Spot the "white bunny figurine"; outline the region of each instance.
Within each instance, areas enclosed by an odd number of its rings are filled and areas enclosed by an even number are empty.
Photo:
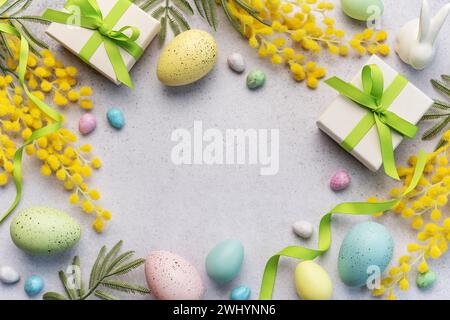
[[[440,30],[446,19],[450,11],[450,3],[447,4],[432,18],[430,14],[430,8],[427,0],[423,0],[420,17],[420,19],[415,19],[410,21],[403,26],[396,40],[395,50],[401,59],[407,64],[411,65],[414,69],[421,70],[430,65],[434,58],[437,49],[436,40]]]

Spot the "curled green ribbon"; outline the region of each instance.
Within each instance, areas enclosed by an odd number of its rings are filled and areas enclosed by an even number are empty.
[[[333,214],[366,215],[387,211],[395,207],[401,200],[405,196],[415,189],[423,173],[427,160],[426,152],[420,151],[414,173],[410,184],[400,197],[387,201],[374,203],[368,202],[352,202],[339,204],[322,217],[319,225],[318,244],[318,249],[314,249],[298,246],[288,246],[271,257],[266,264],[261,285],[260,296],[260,300],[269,300],[271,299],[276,277],[279,260],[281,256],[304,260],[311,260],[324,254],[330,248],[331,242],[331,219]]]
[[[0,23],[0,31],[17,37],[20,39],[20,51],[18,71],[18,80],[28,98],[44,113],[54,121],[54,122],[40,129],[34,131],[32,134],[15,153],[13,159],[13,178],[16,189],[16,196],[14,202],[0,219],[1,224],[16,207],[20,200],[22,193],[22,157],[24,148],[35,140],[57,131],[61,126],[64,117],[45,103],[33,95],[28,89],[25,83],[25,77],[29,53],[29,45],[27,41],[16,28],[9,24],[4,23]]]
[[[117,30],[112,29],[115,25],[132,4],[127,0],[118,0],[106,17],[104,17],[96,1],[97,0],[68,0],[64,6],[69,12],[63,12],[51,9],[47,9],[42,16],[45,19],[52,22],[86,28],[95,31],[80,51],[79,56],[87,63],[102,43],[103,43],[108,56],[118,80],[132,89],[134,87],[127,68],[120,52],[119,47],[123,49],[131,55],[134,59],[138,60],[143,55],[143,50],[135,41],[140,37],[140,30],[132,26],[125,26]],[[127,36],[126,31],[131,31],[131,35]],[[74,10],[74,8],[79,8],[79,10]]]
[[[399,180],[395,163],[391,129],[405,137],[412,138],[417,134],[417,127],[388,110],[388,108],[408,83],[407,79],[399,74],[384,92],[384,81],[381,69],[377,65],[373,64],[364,66],[362,73],[362,80],[363,90],[336,77],[329,78],[325,82],[344,96],[355,102],[360,106],[370,110],[348,135],[340,145],[349,152],[354,148],[374,125],[376,126],[379,138],[384,169],[387,175],[395,179]]]

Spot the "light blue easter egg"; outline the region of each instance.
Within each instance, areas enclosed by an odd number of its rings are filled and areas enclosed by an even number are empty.
[[[208,276],[218,283],[221,284],[231,281],[237,276],[240,271],[243,262],[244,254],[244,249],[242,243],[236,239],[228,239],[217,244],[209,253],[206,258],[206,269]]]
[[[120,109],[116,108],[110,108],[107,112],[107,119],[110,125],[115,128],[117,129],[121,129],[125,124],[125,120],[123,112]]]
[[[362,21],[373,20],[380,17],[383,14],[384,8],[383,2],[380,0],[341,0],[341,7],[345,14],[354,19]]]
[[[24,285],[24,289],[26,293],[29,297],[33,297],[37,295],[43,290],[44,286],[44,282],[43,278],[37,275],[30,275],[26,280]]]
[[[386,268],[392,258],[393,250],[393,240],[387,229],[383,225],[373,222],[364,222],[356,225],[348,232],[343,241],[339,252],[338,265],[339,274],[342,281],[349,286],[360,287],[366,284],[369,277],[376,272],[382,273]]]
[[[232,290],[230,294],[230,299],[233,300],[248,300],[250,297],[251,293],[251,289],[248,287],[244,285],[242,285],[233,289]]]

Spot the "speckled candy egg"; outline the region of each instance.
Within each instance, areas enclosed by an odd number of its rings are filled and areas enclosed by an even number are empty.
[[[43,290],[44,286],[44,281],[42,277],[37,275],[30,275],[26,280],[24,286],[24,290],[29,297],[33,297],[37,295]]]
[[[172,40],[163,50],[159,58],[157,65],[157,78],[164,84],[170,86],[179,86],[192,83],[200,79],[210,72],[217,60],[217,46],[213,37],[208,33],[201,30],[193,29],[181,33]]]
[[[341,7],[345,14],[354,19],[362,21],[366,21],[370,19],[373,20],[377,17],[381,16],[383,14],[384,8],[383,2],[380,0],[341,0]]]
[[[72,247],[79,241],[81,234],[81,230],[79,224],[72,218],[64,212],[51,208],[38,206],[24,209],[18,214],[12,222],[10,228],[11,237],[16,246],[30,254],[37,255],[49,255],[58,253],[66,250]]]
[[[228,239],[217,244],[208,254],[206,258],[205,265],[207,273],[211,279],[220,284],[226,283],[232,280],[237,276],[241,269],[244,257],[244,249],[241,242],[236,239]]]
[[[351,180],[350,176],[346,170],[339,170],[334,174],[330,180],[330,188],[334,191],[340,191],[346,189],[349,185],[351,181]]]
[[[86,135],[90,134],[92,132],[96,129],[97,123],[96,119],[94,115],[90,113],[87,113],[82,116],[81,117],[79,121],[79,130],[81,134]]]
[[[326,271],[318,264],[312,261],[303,261],[298,264],[295,270],[295,282],[298,295],[302,298],[306,300],[327,300],[331,299],[333,292],[333,287],[331,279]]]
[[[204,293],[204,288],[202,280],[196,268],[185,259],[173,253],[166,251],[152,251],[146,260],[145,267],[145,272],[146,278],[149,288],[154,296],[158,299],[165,300],[197,300],[201,299]]]
[[[378,267],[381,274],[385,270],[392,257],[393,251],[393,240],[387,229],[383,225],[373,222],[364,222],[356,225],[348,232],[343,241],[339,252],[338,265],[339,274],[342,280],[346,285],[358,287],[365,285],[369,276],[374,273],[374,268]]]

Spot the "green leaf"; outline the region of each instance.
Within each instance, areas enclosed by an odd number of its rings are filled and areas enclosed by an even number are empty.
[[[226,16],[230,23],[236,31],[238,31],[243,37],[244,35],[244,33],[241,26],[239,22],[234,18],[229,10],[226,0],[220,0]]]
[[[135,252],[133,251],[128,251],[120,255],[112,261],[107,271],[107,275],[108,274],[115,268],[129,259],[133,256]]]
[[[21,29],[29,40],[30,40],[34,43],[41,48],[46,49],[50,48],[49,47],[45,42],[41,40],[36,36],[19,20],[17,20],[18,23],[21,27]]]
[[[188,15],[193,15],[194,13],[194,12],[190,4],[185,0],[172,0],[172,1],[176,7],[177,7],[183,12]]]
[[[32,22],[46,25],[51,23],[52,22],[39,16],[15,16],[13,17],[8,17],[8,20],[20,20],[18,21],[24,20]]]
[[[450,96],[450,88],[447,87],[446,84],[438,80],[434,80],[434,78],[431,82],[434,88],[435,88],[448,96]]]
[[[138,285],[128,283],[124,281],[118,280],[102,280],[101,284],[111,289],[120,291],[128,293],[145,295],[150,294],[150,292],[148,288]]]
[[[447,103],[439,100],[435,100],[432,106],[434,108],[442,110],[446,110],[450,109],[450,104]]]
[[[63,286],[66,293],[70,300],[77,300],[77,295],[74,289],[70,288],[69,288],[66,275],[65,274],[63,271],[59,271],[59,273],[58,274]]]
[[[48,292],[43,295],[43,300],[66,300],[66,297],[59,293],[55,292]]]
[[[140,6],[141,9],[145,11],[146,11],[153,7],[157,4],[161,2],[163,0],[148,0],[146,1],[142,4]]]
[[[436,146],[435,147],[434,151],[435,151],[444,146],[449,142],[445,141],[447,140],[441,139],[440,140]]]
[[[163,6],[159,7],[151,13],[152,17],[158,20],[160,20],[161,16],[165,13],[165,7],[161,7]]]
[[[80,299],[85,293],[85,286],[82,275],[81,270],[81,265],[79,256],[75,256],[73,260],[72,265],[78,267],[79,273],[76,272],[74,275],[75,277],[75,282],[80,284],[80,288],[78,289],[77,290],[77,295]]]
[[[135,260],[126,264],[120,266],[114,269],[108,276],[109,277],[115,275],[122,275],[128,273],[134,269],[135,269],[144,263],[145,263],[145,259],[140,258],[140,259]]]
[[[442,75],[441,74],[441,78],[446,81],[450,81],[450,75],[444,75],[446,74]]]
[[[246,11],[249,13],[251,12],[252,13],[257,14],[259,13],[256,9],[252,7],[248,4],[245,2],[241,0],[232,0],[235,2]]]
[[[169,12],[172,18],[176,21],[183,31],[191,29],[188,23],[182,15],[176,8],[171,6],[171,7],[167,8],[169,9]]]
[[[196,8],[198,12],[202,18],[205,18],[205,14],[202,8],[201,0],[194,0],[194,3]]]
[[[99,298],[105,300],[119,300],[118,298],[104,291],[101,290],[97,290],[93,293]]]
[[[445,114],[442,113],[428,112],[420,119],[423,120],[432,120],[440,118],[449,116],[450,114],[447,113]]]
[[[106,255],[104,259],[99,267],[99,271],[98,275],[97,280],[101,280],[106,274],[108,269],[109,269],[109,265],[112,259],[114,259],[120,250],[123,243],[121,239]]]
[[[215,0],[209,0],[209,8],[211,19],[213,29],[216,30],[217,28],[218,23],[217,16],[217,9]]]
[[[422,137],[422,140],[429,140],[433,138],[441,132],[446,126],[450,121],[450,116],[447,117],[430,128],[425,131]]]
[[[170,17],[168,18],[169,20],[169,25],[172,31],[175,36],[179,34],[181,32],[180,28],[175,20]]]
[[[166,38],[167,32],[167,20],[168,20],[166,16],[162,16],[160,21],[161,25],[161,28],[159,34],[159,44],[161,47],[164,43]]]
[[[100,250],[97,258],[93,266],[90,274],[89,287],[90,288],[92,288],[94,285],[97,279],[97,276],[99,271],[99,267],[103,261],[104,258],[106,253],[106,246],[103,246]]]

